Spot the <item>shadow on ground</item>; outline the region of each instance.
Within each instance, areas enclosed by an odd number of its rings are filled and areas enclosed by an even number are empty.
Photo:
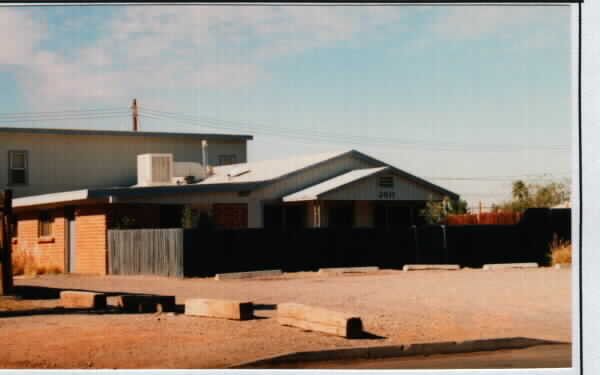
[[[77,289],[73,288],[65,289],[37,286],[15,286],[13,290],[17,299],[26,300],[35,300],[58,299],[60,298],[60,292],[68,290],[69,291],[86,292],[101,293],[109,297],[125,295],[146,295],[150,296],[165,297],[162,295],[154,294],[136,293],[122,292],[124,291],[108,292],[99,290],[81,289]]]
[[[0,311],[0,318],[18,317],[40,315],[51,315],[58,314],[62,315],[75,314],[91,314],[96,315],[119,314],[125,314],[130,313],[118,307],[110,305],[104,308],[98,309],[66,308],[59,306],[35,306],[35,301],[59,300],[61,291],[67,290],[72,291],[102,293],[108,297],[128,295],[143,295],[159,297],[165,296],[153,294],[131,293],[119,291],[115,292],[109,292],[85,289],[65,289],[36,286],[24,286],[15,286],[13,290],[13,297],[11,297],[12,306],[10,306],[8,311]],[[184,307],[182,304],[175,307],[175,313],[184,313]]]

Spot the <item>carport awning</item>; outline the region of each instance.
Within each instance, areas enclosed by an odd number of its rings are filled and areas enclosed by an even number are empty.
[[[390,168],[389,166],[384,166],[382,167],[354,170],[320,183],[283,197],[283,202],[293,202],[317,200],[323,194],[357,181],[368,177]]]

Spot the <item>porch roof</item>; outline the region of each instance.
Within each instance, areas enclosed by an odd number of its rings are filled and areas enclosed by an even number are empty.
[[[368,177],[383,171],[385,170],[389,170],[393,167],[387,166],[373,168],[359,169],[348,172],[320,183],[283,197],[283,202],[292,202],[316,200],[323,194],[341,187]]]

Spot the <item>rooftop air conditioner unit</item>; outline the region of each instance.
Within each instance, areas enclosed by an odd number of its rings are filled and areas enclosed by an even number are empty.
[[[173,174],[173,154],[142,154],[137,156],[137,173],[138,177],[137,186],[166,185],[172,184]]]

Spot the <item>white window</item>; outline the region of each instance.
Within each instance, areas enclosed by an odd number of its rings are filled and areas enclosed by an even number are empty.
[[[28,158],[27,151],[9,151],[8,154],[9,163],[8,174],[9,172],[8,179],[9,185],[24,185],[28,183],[27,178],[28,172],[27,174]]]
[[[237,162],[237,158],[235,154],[225,154],[223,155],[219,155],[218,158],[218,164],[221,165],[225,165],[236,164]]]
[[[394,180],[393,176],[389,175],[384,175],[386,176],[380,176],[378,180],[378,183],[379,187],[384,188],[394,188]]]
[[[52,215],[48,212],[41,212],[39,216],[38,237],[45,237],[52,236],[52,229],[53,219]]]

